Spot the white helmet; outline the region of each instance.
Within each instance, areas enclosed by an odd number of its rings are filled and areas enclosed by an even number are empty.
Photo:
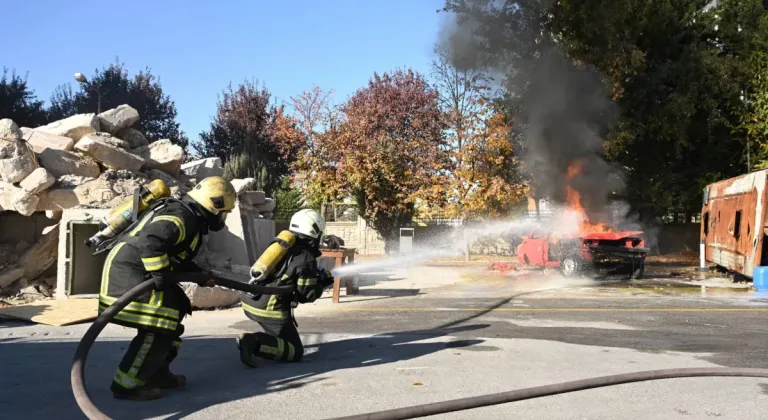
[[[323,234],[325,227],[325,221],[320,213],[312,209],[304,209],[295,213],[291,218],[289,230],[293,232],[305,235],[314,239],[319,239]]]

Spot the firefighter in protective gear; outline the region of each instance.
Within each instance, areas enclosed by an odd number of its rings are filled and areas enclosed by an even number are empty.
[[[111,389],[115,397],[124,399],[147,400],[161,397],[163,389],[179,388],[186,384],[186,377],[171,373],[169,366],[179,352],[184,327],[181,323],[184,316],[191,313],[191,303],[177,282],[184,272],[202,272],[192,260],[198,252],[203,238],[208,232],[222,230],[226,216],[235,206],[236,193],[232,184],[221,177],[209,177],[198,183],[182,200],[164,199],[143,215],[135,226],[126,231],[107,256],[103,270],[99,301],[99,314],[128,290],[149,279],[155,282],[154,290],[131,303],[114,317],[113,323],[137,329],[137,334],[130,344],[113,378]]]
[[[241,334],[237,340],[241,361],[249,367],[257,367],[260,357],[282,362],[299,362],[305,352],[291,310],[300,303],[313,302],[322,295],[324,288],[333,283],[333,278],[327,270],[318,268],[316,259],[320,256],[319,246],[325,226],[324,218],[316,210],[301,210],[292,216],[289,229],[296,237],[296,243],[289,248],[283,259],[260,285],[282,287],[293,285],[295,289],[294,295],[243,295],[242,306],[247,317],[259,323],[264,332],[249,333]]]

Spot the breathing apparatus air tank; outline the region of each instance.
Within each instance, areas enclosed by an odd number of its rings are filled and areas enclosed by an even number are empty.
[[[251,282],[258,282],[264,280],[271,272],[280,261],[284,258],[287,253],[289,248],[295,244],[296,236],[288,230],[284,230],[275,238],[273,242],[264,252],[252,266],[250,270],[250,274],[252,278]]]
[[[89,247],[97,246],[106,240],[114,237],[128,227],[134,219],[134,209],[137,213],[136,218],[148,209],[153,203],[162,198],[170,197],[170,190],[166,184],[161,179],[156,179],[147,185],[138,188],[138,198],[135,194],[116,207],[106,216],[102,220],[100,226],[101,230],[93,236],[85,241],[85,245]]]

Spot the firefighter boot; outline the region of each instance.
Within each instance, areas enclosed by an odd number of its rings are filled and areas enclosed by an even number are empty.
[[[239,350],[241,361],[246,365],[252,368],[257,368],[259,364],[259,358],[254,354],[259,344],[254,335],[255,334],[243,333],[236,339],[237,346]]]
[[[128,389],[112,384],[111,390],[115,398],[120,399],[138,401],[145,401],[154,400],[162,397],[163,395],[162,391],[157,387],[147,384],[132,389]]]
[[[161,389],[168,389],[185,388],[187,381],[185,375],[179,375],[173,374],[167,366],[162,368],[149,380],[148,385]]]

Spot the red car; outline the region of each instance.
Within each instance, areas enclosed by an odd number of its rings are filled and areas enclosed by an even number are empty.
[[[523,237],[523,242],[517,248],[517,255],[520,262],[524,264],[540,267],[559,267],[564,276],[573,276],[586,273],[591,271],[628,272],[631,278],[639,278],[644,272],[644,263],[648,250],[642,237],[643,231],[589,233],[573,238],[556,238],[552,233],[548,233],[542,230],[534,230],[527,235]]]

